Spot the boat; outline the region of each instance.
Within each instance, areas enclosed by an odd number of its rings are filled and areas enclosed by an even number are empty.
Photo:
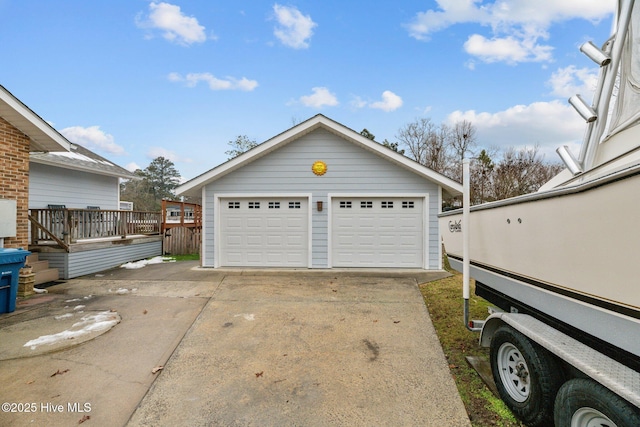
[[[442,213],[439,218],[445,253],[452,267],[475,279],[476,294],[494,304],[493,314],[481,321],[470,321],[465,308],[465,321],[469,329],[481,331],[481,344],[489,347],[493,376],[502,398],[520,419],[531,426],[640,426],[640,278],[635,268],[640,262],[640,223],[637,216],[640,209],[640,4],[631,0],[619,0],[611,37],[599,48],[589,41],[579,49],[600,66],[597,89],[590,105],[578,94],[568,101],[586,121],[586,130],[580,153],[575,156],[566,145],[556,150],[567,167],[535,193],[469,207],[468,190],[465,196],[465,208]],[[463,297],[468,305],[468,290]]]

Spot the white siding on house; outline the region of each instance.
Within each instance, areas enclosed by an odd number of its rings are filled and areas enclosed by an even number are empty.
[[[429,203],[427,228],[429,247],[426,267],[432,269],[440,268],[438,237],[438,220],[440,193],[439,186],[407,169],[358,146],[324,129],[317,129],[243,167],[228,174],[205,186],[203,192],[205,230],[203,239],[204,249],[203,266],[214,266],[215,256],[214,221],[215,199],[229,193],[244,193],[257,194],[261,193],[280,194],[284,197],[289,193],[312,193],[312,268],[324,268],[328,267],[328,194],[371,194],[392,196],[396,193],[426,195]],[[323,160],[327,165],[327,173],[321,177],[312,174],[311,167],[316,160]],[[317,201],[322,201],[324,206],[322,212],[317,211]]]
[[[98,206],[102,209],[109,210],[119,210],[119,181],[118,177],[112,177],[51,166],[32,162],[30,166],[29,187],[29,208],[36,209],[46,209],[49,204],[64,205],[69,208],[85,209],[89,206]]]

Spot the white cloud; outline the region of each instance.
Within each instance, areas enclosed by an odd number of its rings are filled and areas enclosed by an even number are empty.
[[[387,90],[382,93],[382,100],[369,104],[370,108],[380,109],[386,112],[390,112],[395,110],[399,108],[403,105],[403,101],[401,97],[390,91]]]
[[[124,168],[129,171],[132,172],[134,172],[139,169],[143,169],[138,164],[134,162],[129,162]]]
[[[583,19],[593,21],[598,21],[613,13],[616,5],[615,0],[507,0],[490,2],[482,0],[436,0],[439,8],[417,13],[411,21],[405,25],[410,36],[420,40],[428,40],[430,35],[456,24],[475,23],[491,28],[491,37],[475,34],[470,35],[465,45],[466,52],[486,62],[505,61],[511,63],[526,61],[551,61],[551,47],[538,42],[548,38],[548,29],[552,24],[573,19]]]
[[[555,149],[562,145],[568,145],[572,147],[578,147],[586,126],[584,122],[576,112],[565,102],[555,100],[550,102],[537,102],[527,105],[518,105],[496,113],[470,111],[455,111],[448,116],[447,121],[450,125],[463,120],[471,122],[476,128],[480,146],[488,147],[492,146],[505,147],[512,146],[518,148],[526,146],[531,147],[539,145],[541,153],[545,155],[548,160],[555,160]]]
[[[278,4],[274,4],[273,9],[278,26],[274,30],[274,35],[286,46],[296,49],[304,49],[309,47],[308,39],[313,35],[313,30],[317,25],[309,15],[304,15],[295,7],[282,6]]]
[[[168,80],[174,82],[184,82],[189,87],[194,87],[201,81],[206,82],[211,90],[233,90],[252,91],[258,86],[258,82],[255,80],[250,80],[245,77],[239,79],[227,76],[226,78],[220,79],[209,73],[189,73],[183,76],[175,72],[173,72],[168,75]]]
[[[193,163],[192,158],[184,157],[170,150],[168,150],[162,147],[151,147],[147,152],[147,157],[151,159],[155,159],[159,157],[163,157],[173,162]]]
[[[553,49],[551,46],[536,44],[537,38],[530,38],[526,39],[509,36],[501,38],[496,38],[488,39],[481,35],[475,34],[470,36],[464,45],[465,51],[471,55],[477,57],[483,61],[488,63],[497,62],[505,62],[510,64],[514,64],[520,62],[543,62],[550,61],[552,57],[551,53]]]
[[[80,126],[75,126],[62,129],[60,133],[70,141],[78,144],[90,150],[100,151],[115,155],[121,155],[125,154],[124,148],[114,142],[114,138],[113,136],[102,131],[99,126],[82,127]]]
[[[146,19],[142,19],[140,15],[136,18],[136,24],[141,28],[145,28],[158,29],[162,31],[162,36],[169,41],[184,45],[189,45],[193,43],[200,43],[206,41],[205,27],[199,24],[198,20],[194,17],[187,16],[182,13],[180,7],[169,3],[162,2],[158,3],[152,1],[149,5],[149,14]]]
[[[559,69],[553,73],[548,83],[551,86],[553,95],[567,98],[580,93],[585,99],[589,99],[596,89],[598,77],[598,69],[578,68],[572,65],[567,67]]]
[[[335,106],[339,104],[337,97],[332,93],[325,87],[312,87],[313,94],[309,95],[301,96],[299,100],[302,104],[308,107],[320,108],[326,106]]]

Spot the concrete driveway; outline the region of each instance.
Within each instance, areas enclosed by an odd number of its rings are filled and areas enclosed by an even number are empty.
[[[101,275],[76,279],[51,288],[50,302],[19,308],[15,314],[0,316],[0,334],[3,327],[60,313],[68,299],[90,295],[85,311],[114,310],[123,320],[107,332],[80,345],[33,357],[24,357],[0,362],[3,402],[35,402],[38,409],[29,413],[0,412],[0,425],[72,425],[83,419],[86,425],[141,426],[181,425],[198,426],[470,426],[469,420],[456,389],[417,285],[438,276],[428,272],[390,271],[308,271],[210,270],[193,268],[193,263],[150,265],[140,270],[112,270]],[[91,411],[76,410],[88,402]],[[153,367],[164,366],[153,375]],[[51,412],[61,404],[64,410]],[[116,294],[116,289],[130,290]]]

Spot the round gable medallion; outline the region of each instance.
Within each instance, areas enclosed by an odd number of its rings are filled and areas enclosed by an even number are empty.
[[[325,174],[327,170],[327,166],[325,162],[321,161],[317,161],[313,163],[312,168],[311,168],[314,174],[318,176],[321,176]]]

